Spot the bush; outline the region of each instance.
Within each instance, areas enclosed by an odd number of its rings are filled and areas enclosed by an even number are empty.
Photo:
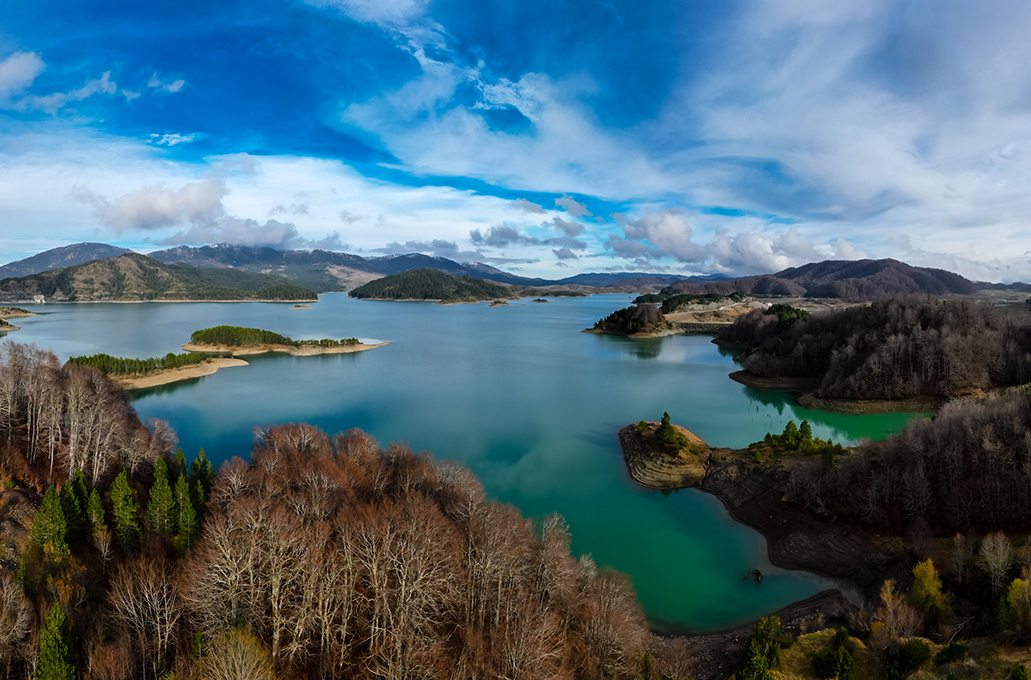
[[[816,653],[813,658],[813,666],[814,674],[821,680],[828,680],[836,676],[836,664],[837,656],[836,652],[829,650],[821,650]]]
[[[967,652],[967,647],[957,642],[953,641],[939,651],[934,658],[936,665],[942,665],[963,660],[966,656]]]
[[[1028,680],[1028,673],[1025,666],[1022,664],[1015,664],[1008,677],[1008,680]]]
[[[907,673],[916,669],[931,658],[931,649],[929,645],[921,639],[916,638],[912,638],[900,647],[898,654],[898,660],[900,669],[903,673]]]

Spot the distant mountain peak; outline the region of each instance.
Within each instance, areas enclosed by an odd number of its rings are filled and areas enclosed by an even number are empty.
[[[25,259],[9,263],[0,268],[0,279],[21,277],[54,269],[72,266],[95,260],[107,259],[134,252],[130,250],[102,243],[84,242],[51,249]]]

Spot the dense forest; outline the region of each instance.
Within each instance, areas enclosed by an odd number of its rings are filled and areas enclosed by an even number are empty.
[[[439,300],[443,302],[463,302],[512,298],[512,291],[504,286],[484,280],[476,279],[466,276],[453,276],[434,269],[422,268],[388,276],[367,283],[351,291],[349,296],[361,299],[365,298],[403,300]]]
[[[596,322],[593,329],[608,333],[626,334],[645,333],[658,330],[666,324],[660,311],[654,304],[644,303],[616,311]]]
[[[780,305],[746,314],[720,333],[717,341],[741,347],[746,351],[736,359],[752,374],[769,377],[811,378],[819,382],[818,396],[854,399],[893,399],[923,396],[944,398],[999,386],[1018,385],[1031,381],[1031,328],[1013,325],[989,306],[965,299],[941,301],[926,297],[910,297],[813,315]]]
[[[202,345],[216,345],[232,347],[249,347],[261,345],[279,345],[297,347],[308,345],[323,347],[333,347],[347,345],[355,345],[359,343],[358,338],[307,340],[295,340],[289,337],[270,331],[256,328],[223,325],[196,331],[191,335],[191,343]]]
[[[831,466],[816,460],[793,469],[788,497],[819,513],[846,513],[873,524],[897,520],[921,519],[950,531],[966,531],[971,528],[992,529],[1031,525],[1031,395],[1025,388],[1016,388],[977,400],[965,399],[946,404],[933,419],[911,424],[895,437],[862,446],[857,454],[846,457]]]
[[[48,299],[64,301],[92,301],[105,300],[128,301],[163,300],[313,300],[318,298],[313,291],[281,277],[229,269],[198,268],[184,264],[167,265],[142,255],[131,253],[117,257],[0,281],[0,300],[30,299],[35,295],[43,295]]]
[[[162,357],[136,358],[116,357],[102,353],[86,356],[69,357],[68,362],[75,366],[89,366],[109,375],[143,375],[156,371],[177,368],[202,363],[211,357],[207,354],[195,352],[179,353],[169,353]]]
[[[250,462],[233,458],[214,476],[203,454],[189,466],[166,424],[140,422],[124,394],[95,369],[60,363],[52,353],[8,342],[0,345],[0,474],[3,486],[0,576],[0,664],[10,678],[260,679],[265,678],[585,678],[685,679],[682,648],[667,645],[655,656],[648,654],[648,630],[628,579],[570,554],[570,536],[560,516],[529,522],[513,508],[488,501],[471,472],[394,444],[384,449],[360,430],[332,436],[304,424],[271,427],[258,432]]]

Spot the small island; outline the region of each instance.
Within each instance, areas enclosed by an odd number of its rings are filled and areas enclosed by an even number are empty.
[[[296,304],[289,308],[292,310],[306,310],[311,309],[311,306],[306,304]]]
[[[349,297],[370,300],[411,301],[431,301],[448,304],[488,301],[516,298],[511,289],[499,284],[466,276],[454,276],[434,269],[422,268],[388,276],[367,283],[349,292]]]
[[[384,346],[391,343],[363,344],[357,338],[308,340],[298,340],[262,329],[224,325],[196,331],[192,335],[190,341],[181,347],[188,352],[226,354],[234,357],[270,353],[285,353],[295,356],[308,356],[360,352]]]
[[[79,366],[90,366],[106,374],[122,388],[131,390],[144,389],[194,379],[213,374],[223,368],[249,365],[240,356],[279,352],[299,356],[309,356],[358,352],[381,347],[391,343],[363,344],[357,338],[309,340],[297,340],[262,329],[230,326],[219,326],[194,332],[189,343],[181,346],[187,352],[146,359],[117,357],[101,354],[69,358],[69,363]]]

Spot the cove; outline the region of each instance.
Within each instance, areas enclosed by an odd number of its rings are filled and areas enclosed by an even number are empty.
[[[439,459],[459,460],[478,474],[491,498],[515,505],[527,517],[561,513],[569,524],[573,550],[630,575],[649,620],[657,630],[714,631],[747,622],[836,584],[811,574],[777,569],[767,562],[765,541],[758,533],[733,521],[717,499],[694,489],[666,496],[637,487],[627,478],[616,434],[621,426],[644,419],[657,420],[663,411],[713,445],[741,447],[783,427],[789,419],[810,421],[815,435],[845,442],[886,436],[899,430],[913,414],[849,416],[798,408],[786,394],[749,389],[726,377],[738,367],[705,336],[677,336],[644,341],[579,333],[598,319],[630,303],[626,295],[610,295],[501,306],[357,301],[340,294],[323,296],[310,310],[290,310],[287,303],[173,303],[25,305],[40,316],[25,318],[10,339],[52,349],[62,358],[97,352],[143,358],[177,351],[194,330],[220,324],[260,327],[299,339],[355,336],[366,342],[388,340],[394,344],[357,354],[298,357],[275,355],[248,357],[251,366],[223,370],[212,376],[136,394],[135,406],[141,417],[168,420],[189,457],[202,447],[216,463],[249,454],[255,428],[277,423],[307,421],[331,433],[358,427],[382,442],[404,442]],[[746,572],[759,567],[766,576],[758,586]]]

